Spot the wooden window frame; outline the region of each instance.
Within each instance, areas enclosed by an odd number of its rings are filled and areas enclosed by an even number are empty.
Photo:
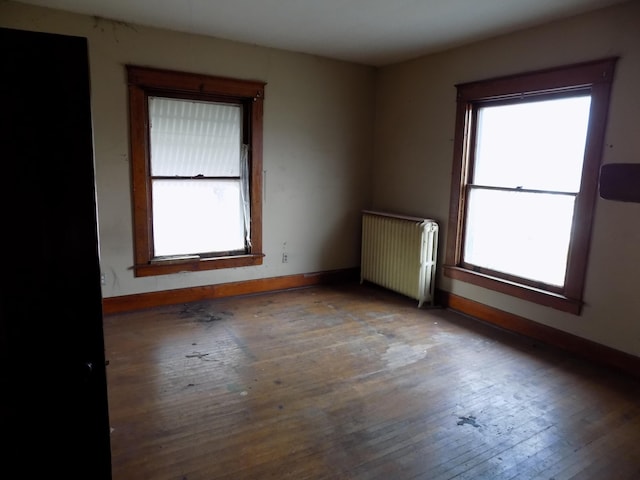
[[[604,142],[611,87],[617,57],[456,85],[457,91],[457,102],[449,222],[445,256],[444,273],[448,277],[473,284],[539,304],[577,315],[581,313],[595,201],[597,197],[599,172]],[[559,289],[495,272],[479,272],[465,267],[462,261],[467,183],[472,167],[472,146],[475,129],[472,120],[478,105],[488,105],[518,98],[527,100],[542,96],[569,94],[577,91],[588,92],[591,97],[590,115],[580,191],[577,196],[567,266],[565,285]]]
[[[139,277],[160,275],[191,271],[201,271],[259,265],[263,263],[262,242],[262,166],[264,82],[235,79],[137,66],[126,65],[129,96],[129,119],[132,189],[134,245],[134,276]],[[159,96],[207,101],[242,103],[248,113],[244,128],[249,128],[249,165],[250,177],[249,188],[251,216],[250,222],[251,234],[251,245],[247,254],[207,257],[195,256],[162,260],[154,259],[153,246],[152,199],[149,138],[149,119],[148,100],[149,96]]]

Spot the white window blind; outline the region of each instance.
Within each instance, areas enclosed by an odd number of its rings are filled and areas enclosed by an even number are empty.
[[[244,190],[242,184],[247,179],[243,173],[242,118],[242,105],[187,100],[159,97],[149,97],[151,171],[152,185],[154,256],[194,255],[215,252],[237,252],[245,249],[247,235],[245,218],[248,214],[243,197]]]

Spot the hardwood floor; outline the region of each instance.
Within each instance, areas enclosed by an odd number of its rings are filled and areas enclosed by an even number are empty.
[[[108,315],[104,318],[114,480],[311,479],[492,479],[540,479],[619,480],[640,478],[640,381],[617,372],[598,367],[444,309],[417,309],[417,302],[368,284],[319,287],[154,308],[130,313]]]

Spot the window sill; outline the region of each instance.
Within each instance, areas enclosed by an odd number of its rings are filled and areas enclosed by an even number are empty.
[[[153,263],[134,265],[134,273],[135,277],[155,276],[175,273],[204,271],[218,269],[262,265],[264,254],[250,254],[244,255],[209,258],[202,258],[197,257],[180,260],[176,260],[158,261]]]
[[[443,269],[446,276],[453,279],[462,281],[529,301],[538,304],[559,310],[576,315],[580,315],[582,304],[581,300],[570,298],[560,294],[520,284],[455,266],[445,265]]]

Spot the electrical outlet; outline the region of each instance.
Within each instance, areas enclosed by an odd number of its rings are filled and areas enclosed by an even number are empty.
[[[102,273],[100,278],[101,280],[101,285],[106,285],[106,274],[104,273]]]
[[[282,256],[282,263],[288,263],[288,257],[287,253],[283,253]]]

